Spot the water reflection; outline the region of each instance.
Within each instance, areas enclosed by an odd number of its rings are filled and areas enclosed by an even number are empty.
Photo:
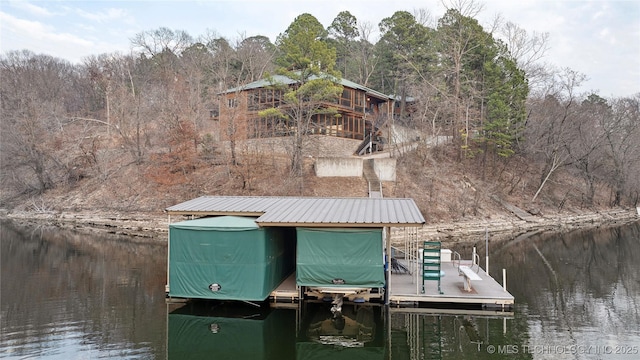
[[[509,315],[463,311],[444,313],[440,310],[416,309],[386,309],[381,306],[344,304],[340,318],[331,312],[331,303],[308,302],[285,309],[257,308],[241,303],[195,302],[178,307],[165,305],[164,286],[166,279],[166,244],[139,243],[130,238],[92,236],[42,227],[19,227],[2,222],[0,257],[0,358],[101,358],[196,359],[200,358],[247,359],[501,359],[560,359],[637,358],[640,345],[640,245],[640,224],[608,229],[559,235],[539,235],[502,244],[491,243],[491,274],[500,280],[502,268],[507,269],[509,291],[516,297],[514,312]],[[475,244],[483,256],[484,239]],[[472,245],[456,247],[471,254]]]
[[[295,352],[294,344],[289,341],[295,332],[296,311],[261,309],[240,303],[227,303],[199,301],[190,303],[176,310],[171,311],[168,316],[168,359],[208,359],[213,358],[232,359],[290,359]]]
[[[475,314],[477,315],[408,311],[400,310],[391,312],[389,321],[390,333],[389,337],[390,359],[488,359],[513,358],[513,354],[504,354],[490,351],[492,344],[517,343],[522,343],[522,339],[514,338],[515,330],[522,319],[505,316]],[[521,358],[525,359],[531,357],[524,354]]]
[[[341,312],[331,312],[331,304],[320,302],[308,302],[301,305],[302,316],[296,344],[296,359],[383,359],[385,354],[384,333],[384,326],[381,307],[373,305],[344,304]]]
[[[33,357],[64,358],[80,356],[86,358],[153,358],[164,353],[164,295],[166,247],[162,244],[142,244],[112,236],[89,235],[45,227],[20,227],[4,221],[0,227],[1,244],[0,295],[1,322],[0,357],[17,358]]]
[[[201,359],[214,357],[241,359],[371,359],[384,359],[384,344],[380,312],[380,307],[349,305],[344,305],[341,316],[334,316],[330,311],[330,305],[325,303],[304,303],[293,309],[259,309],[246,304],[229,302],[198,301],[189,303],[176,309],[169,307],[168,322],[168,359]],[[379,325],[379,333],[374,332]]]
[[[621,358],[638,357],[640,345],[640,243],[640,224],[636,223],[626,226],[586,231],[575,231],[568,234],[538,235],[505,244],[490,245],[492,257],[491,273],[495,277],[499,276],[502,268],[507,269],[508,289],[516,299],[515,312],[526,319],[524,325],[529,337],[528,341],[515,343],[532,347],[540,352],[547,349],[558,358],[572,358],[574,348],[583,351],[577,358],[598,358],[605,354],[607,358]],[[484,242],[479,242],[480,253],[484,253]],[[550,355],[533,353],[541,359]],[[603,349],[607,352],[610,348],[614,353],[602,354]],[[624,353],[629,348],[633,354]],[[554,354],[557,350],[565,353]],[[615,354],[617,348],[621,353]]]
[[[260,309],[239,303],[227,303],[199,301],[178,308],[168,307],[168,359],[233,358],[242,359],[423,359],[452,357],[457,359],[496,358],[496,354],[485,351],[490,343],[522,342],[524,340],[514,338],[514,318],[509,316],[484,315],[480,312],[474,315],[434,313],[430,310],[404,309],[386,309],[382,306],[345,304],[340,318],[331,313],[329,303],[315,302],[306,302],[293,309]]]

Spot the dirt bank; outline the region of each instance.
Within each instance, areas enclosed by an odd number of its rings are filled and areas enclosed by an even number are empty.
[[[484,239],[487,231],[491,241],[507,241],[525,233],[534,232],[564,232],[580,228],[593,228],[604,226],[620,225],[636,221],[640,221],[640,217],[635,209],[616,208],[602,211],[569,212],[533,217],[523,220],[515,216],[486,219],[470,219],[462,221],[441,223],[429,223],[418,229],[418,239],[440,240],[444,243],[474,242]],[[165,213],[123,212],[53,212],[18,212],[0,211],[0,217],[11,219],[18,222],[45,224],[67,229],[91,232],[100,231],[120,235],[135,236],[165,242],[168,228],[168,217]],[[403,228],[393,228],[391,232],[392,242],[402,241],[408,232]]]
[[[447,244],[453,244],[463,242],[474,242],[483,240],[488,232],[491,242],[499,242],[508,241],[524,234],[536,232],[551,232],[560,233],[578,229],[598,228],[604,226],[616,226],[637,221],[640,221],[640,217],[636,210],[617,208],[608,210],[574,213],[576,212],[559,213],[551,215],[537,216],[524,220],[517,217],[505,217],[497,219],[485,220],[478,219],[447,223],[427,224],[418,230],[419,238],[437,240]],[[395,235],[392,234],[392,238],[398,238],[403,231],[395,228]]]

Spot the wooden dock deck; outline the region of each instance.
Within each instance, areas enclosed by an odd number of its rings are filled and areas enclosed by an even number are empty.
[[[472,292],[464,291],[464,277],[459,275],[456,266],[451,262],[442,262],[441,268],[445,275],[441,277],[441,288],[442,294],[438,293],[437,280],[428,280],[424,282],[426,292],[422,293],[420,278],[416,279],[416,275],[404,274],[392,274],[389,283],[389,305],[393,307],[427,307],[431,305],[438,305],[441,309],[443,304],[448,305],[452,308],[476,308],[500,310],[510,310],[514,303],[514,298],[509,292],[505,291],[501,285],[480,268],[478,274],[482,280],[472,281]],[[271,303],[296,302],[300,301],[300,293],[296,285],[295,272],[285,279],[271,294],[269,298]],[[462,265],[471,266],[470,262],[462,261]]]
[[[441,262],[441,270],[445,273],[441,278],[441,290],[442,294],[438,292],[438,283],[436,279],[424,281],[424,293],[422,293],[422,286],[421,277],[416,279],[416,275],[406,274],[392,274],[389,283],[389,302],[391,306],[416,306],[432,304],[457,304],[461,306],[480,306],[484,308],[510,308],[514,303],[514,297],[482,269],[477,270],[481,280],[472,281],[472,291],[464,291],[464,277],[459,275],[457,267],[451,262]],[[470,266],[471,262],[462,261],[462,265]],[[474,265],[474,270],[478,268]]]
[[[273,302],[295,302],[299,300],[300,293],[296,285],[296,274],[297,273],[293,272],[273,291],[270,293],[269,300]]]

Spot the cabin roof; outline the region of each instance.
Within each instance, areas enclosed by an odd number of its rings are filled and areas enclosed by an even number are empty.
[[[226,94],[241,91],[263,88],[277,84],[291,85],[297,82],[297,81],[286,76],[280,75],[274,75],[269,78],[266,78],[233,88],[228,89],[222,93]],[[368,96],[372,96],[386,101],[390,100],[394,100],[394,96],[387,95],[362,85],[356,83],[346,79],[341,78],[339,82],[342,86],[360,90],[365,92]],[[311,79],[317,79],[318,77],[312,75]]]
[[[399,227],[420,226],[426,222],[412,198],[333,198],[299,197],[253,197],[231,196],[203,196],[166,208],[166,212],[171,215],[216,216],[226,215],[245,216],[257,216],[256,222],[261,226],[275,226],[340,227],[377,227],[390,226]]]

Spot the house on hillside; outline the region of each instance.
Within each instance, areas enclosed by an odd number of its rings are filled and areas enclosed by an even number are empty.
[[[339,115],[318,114],[313,117],[311,126],[308,131],[308,135],[322,135],[361,140],[362,144],[356,152],[379,151],[387,140],[383,130],[390,125],[394,110],[394,97],[387,95],[345,79],[340,79],[343,90],[341,96],[333,102],[327,102],[325,106],[336,108]],[[260,117],[258,111],[278,107],[282,104],[283,92],[272,85],[279,84],[294,87],[297,82],[287,76],[276,75],[271,78],[259,80],[239,87],[228,89],[220,94],[219,110],[213,119],[219,121],[220,140],[230,140],[229,134],[233,133],[236,139],[270,138],[290,135],[297,129],[282,119]]]

